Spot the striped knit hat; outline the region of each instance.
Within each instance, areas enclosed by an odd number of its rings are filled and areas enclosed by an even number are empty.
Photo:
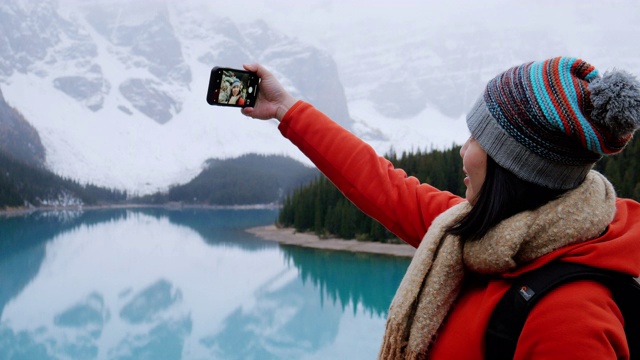
[[[595,163],[604,155],[619,153],[631,138],[634,131],[640,127],[640,83],[629,73],[622,71],[612,71],[600,76],[594,66],[575,58],[559,57],[543,61],[528,63],[512,68],[497,76],[487,84],[484,94],[476,103],[467,116],[467,123],[472,135],[489,155],[500,165],[524,180],[553,189],[570,189],[578,186]]]

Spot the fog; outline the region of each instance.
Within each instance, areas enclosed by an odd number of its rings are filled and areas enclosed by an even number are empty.
[[[261,19],[270,25],[302,40],[324,48],[339,58],[344,51],[362,46],[380,45],[381,38],[388,42],[395,36],[399,41],[408,36],[427,39],[431,42],[447,41],[447,33],[482,28],[500,33],[505,32],[525,33],[529,36],[514,40],[518,42],[530,42],[530,46],[535,47],[538,36],[552,37],[565,44],[575,54],[561,54],[587,58],[595,44],[601,45],[602,38],[610,38],[612,51],[621,53],[620,44],[634,44],[639,30],[640,2],[629,0],[609,1],[583,0],[560,1],[554,0],[529,1],[489,0],[482,1],[466,0],[448,0],[427,1],[407,0],[362,2],[355,0],[319,0],[299,1],[251,0],[242,2],[242,7],[233,2],[209,2],[210,7],[220,14],[230,17],[236,21],[250,21]],[[471,32],[468,38],[469,44],[478,41]],[[393,43],[386,43],[389,48],[394,48]],[[514,44],[504,43],[504,48]]]

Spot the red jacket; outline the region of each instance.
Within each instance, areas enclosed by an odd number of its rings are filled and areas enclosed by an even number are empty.
[[[299,101],[287,112],[279,127],[281,133],[293,143],[361,210],[378,221],[404,241],[417,247],[435,217],[450,207],[463,201],[461,197],[420,182],[375,153],[374,149],[307,103]],[[511,272],[493,278],[469,276],[459,298],[445,321],[430,351],[430,359],[483,359],[484,335],[490,315],[497,302],[510,286],[510,278],[539,267],[554,259],[559,259],[622,272],[638,277],[640,270],[640,204],[630,199],[617,199],[617,212],[606,233],[600,237],[586,242],[561,248]],[[515,359],[624,359],[629,357],[620,312],[606,287],[591,281],[577,281],[557,288],[544,297],[532,311],[524,327],[518,344]]]

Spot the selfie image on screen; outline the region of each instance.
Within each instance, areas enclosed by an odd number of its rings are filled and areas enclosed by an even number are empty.
[[[218,101],[219,103],[228,104],[244,105],[246,100],[247,87],[249,74],[240,74],[238,75],[231,71],[225,71],[223,72]]]

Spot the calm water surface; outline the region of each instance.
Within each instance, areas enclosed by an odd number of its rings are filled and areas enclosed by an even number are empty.
[[[243,230],[249,227],[272,224],[278,213],[273,210],[146,210],[100,210],[80,212],[41,213],[0,219],[0,359],[371,359],[376,357],[390,301],[409,263],[409,259],[306,249],[259,240]]]

